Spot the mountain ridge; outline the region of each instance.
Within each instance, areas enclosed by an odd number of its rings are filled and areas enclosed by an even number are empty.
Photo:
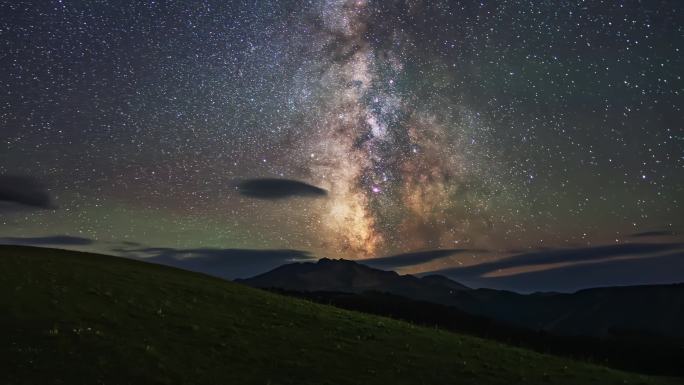
[[[680,327],[684,322],[684,284],[624,286],[583,289],[573,293],[544,292],[525,294],[493,289],[473,289],[442,276],[417,277],[412,275],[400,275],[396,272],[380,270],[349,260],[323,259],[316,263],[308,262],[284,265],[271,271],[247,279],[235,280],[249,286],[307,292],[328,291],[355,293],[377,291],[455,307],[467,313],[491,318],[518,326],[565,335],[608,336],[612,334],[635,331],[670,337],[684,338],[684,328]]]

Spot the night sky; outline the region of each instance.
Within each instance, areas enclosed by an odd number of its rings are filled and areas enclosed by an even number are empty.
[[[317,257],[363,259],[423,250],[461,249],[470,251],[431,262],[421,270],[468,265],[533,250],[588,247],[646,241],[656,243],[681,241],[684,227],[684,4],[680,1],[348,1],[45,1],[6,1],[0,4],[0,174],[27,177],[46,187],[53,205],[0,211],[0,237],[74,236],[95,240],[92,248],[111,253],[115,243],[179,249],[212,248],[304,250]],[[293,193],[285,197],[253,196],[240,190],[241,183],[265,177],[308,183],[314,194]]]

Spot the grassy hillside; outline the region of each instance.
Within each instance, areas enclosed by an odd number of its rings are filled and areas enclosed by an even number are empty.
[[[156,384],[435,384],[668,384],[676,381],[634,375],[505,346],[485,340],[412,325],[394,320],[352,312],[277,295],[194,273],[114,257],[54,250],[0,246],[0,384],[96,384],[143,383]]]

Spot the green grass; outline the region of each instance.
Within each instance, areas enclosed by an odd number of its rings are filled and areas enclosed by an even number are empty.
[[[19,247],[0,247],[0,383],[5,384],[299,384],[584,384],[668,384],[677,381],[626,373],[506,346],[494,342],[289,298],[190,272],[114,257],[65,251]]]

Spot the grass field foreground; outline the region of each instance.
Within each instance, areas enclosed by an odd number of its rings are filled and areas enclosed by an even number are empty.
[[[2,245],[0,254],[0,383],[7,384],[299,384],[584,384],[676,384],[678,379],[656,378],[621,372],[593,365],[536,353],[481,339],[413,325],[395,320],[348,311],[274,294],[199,274],[122,258],[68,251]]]

